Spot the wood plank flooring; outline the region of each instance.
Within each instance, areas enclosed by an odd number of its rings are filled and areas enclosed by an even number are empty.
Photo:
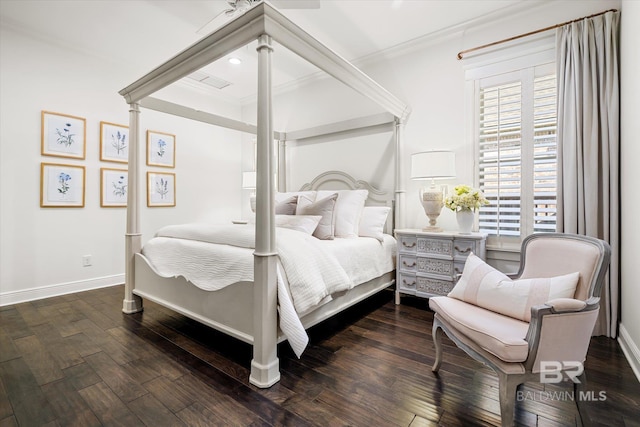
[[[311,344],[299,360],[285,343],[279,346],[282,381],[263,391],[248,383],[251,347],[146,300],[144,313],[126,316],[121,313],[123,286],[118,286],[10,306],[0,307],[0,426],[282,426],[494,426],[500,423],[496,375],[470,358],[445,338],[445,357],[439,376],[431,373],[434,353],[431,335],[432,315],[425,300],[405,297],[401,306],[393,305],[393,292],[385,291],[310,330]],[[640,386],[615,340],[599,337],[592,339],[586,364],[587,388],[594,398],[581,407],[582,418],[595,426],[640,426]],[[516,426],[575,426],[578,420],[571,384],[547,385],[527,382],[516,405]]]

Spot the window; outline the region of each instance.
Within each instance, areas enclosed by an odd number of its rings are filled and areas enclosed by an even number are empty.
[[[555,231],[556,227],[557,181],[557,140],[556,81],[554,63],[520,69],[513,72],[479,78],[474,81],[476,124],[474,131],[478,156],[478,184],[491,204],[479,210],[479,230],[488,233],[495,243],[521,238],[533,233]]]

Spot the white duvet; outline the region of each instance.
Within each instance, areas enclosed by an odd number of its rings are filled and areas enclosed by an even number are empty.
[[[331,241],[321,240],[301,232],[284,228],[276,228],[276,239],[279,263],[283,271],[278,271],[278,290],[280,325],[296,354],[300,356],[309,341],[298,317],[311,311],[320,304],[331,299],[331,295],[349,290],[355,285],[368,281],[394,269],[395,239],[386,235],[384,243],[372,238],[359,238],[337,239]],[[176,277],[181,276],[201,289],[213,291],[241,281],[253,281],[253,249],[255,245],[254,225],[220,225],[193,223],[163,227],[143,248],[143,254],[149,261],[153,270],[159,275],[165,277]]]

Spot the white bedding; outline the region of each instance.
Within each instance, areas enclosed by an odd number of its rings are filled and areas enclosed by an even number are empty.
[[[299,357],[309,341],[298,317],[308,313],[331,299],[331,295],[344,292],[359,284],[375,278],[395,269],[396,240],[387,234],[382,242],[372,238],[342,238],[331,240],[321,240],[301,232],[284,228],[277,228],[278,270],[278,288],[280,327]],[[253,281],[254,225],[218,225],[193,223],[165,227],[157,232],[155,237],[147,242],[142,249],[142,254],[149,260],[151,268],[161,277],[176,277],[181,276],[201,289],[212,291],[243,281]]]

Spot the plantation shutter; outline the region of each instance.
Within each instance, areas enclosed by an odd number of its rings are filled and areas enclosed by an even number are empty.
[[[479,81],[477,88],[477,130],[479,186],[491,204],[480,209],[479,218],[479,230],[495,236],[524,236],[535,232],[556,231],[557,157],[556,130],[557,126],[555,74],[532,68]]]
[[[480,88],[479,123],[479,181],[480,187],[489,201],[489,205],[480,209],[479,220],[479,230],[496,235],[520,235],[521,187],[521,144],[522,86],[520,81],[514,83]]]
[[[556,78],[554,74],[535,78],[534,83],[534,156],[533,187],[534,211],[533,232],[556,232],[557,190],[557,101]]]

